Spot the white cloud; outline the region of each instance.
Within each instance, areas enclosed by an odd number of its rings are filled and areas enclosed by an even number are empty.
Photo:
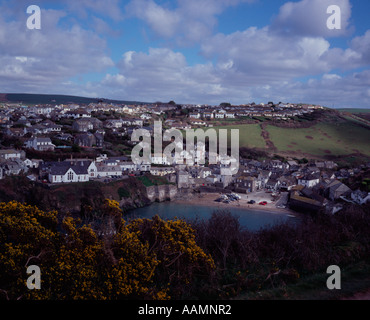
[[[126,14],[143,20],[151,29],[157,35],[166,39],[173,40],[178,44],[185,45],[196,43],[201,41],[212,34],[213,29],[217,24],[217,20],[216,16],[220,14],[228,7],[237,5],[243,2],[253,3],[256,0],[205,0],[201,1],[195,0],[178,0],[176,9],[174,9],[157,4],[154,0],[132,0],[126,7]]]
[[[342,77],[336,74],[324,74],[322,78],[324,80],[338,80],[342,79]]]
[[[298,36],[319,37],[335,37],[348,34],[351,30],[350,26],[351,10],[351,5],[350,0],[302,0],[297,2],[287,2],[281,7],[278,15],[274,20],[271,27],[274,31],[288,35]],[[327,26],[327,21],[330,16],[327,12],[327,8],[332,5],[335,5],[339,7],[341,11],[341,30],[330,30]]]
[[[329,62],[322,56],[329,51],[330,45],[328,41],[322,38],[291,38],[273,33],[267,27],[260,29],[253,27],[241,32],[237,32],[227,35],[219,34],[205,41],[202,47],[202,54],[208,59],[213,59],[216,57],[221,65],[227,65],[231,60],[233,63],[231,69],[237,74],[242,74],[246,85],[263,83],[267,83],[322,73],[330,70]]]
[[[86,73],[103,71],[107,68],[113,66],[113,62],[106,52],[106,42],[101,38],[91,31],[86,30],[77,25],[73,25],[68,29],[61,29],[58,25],[59,21],[65,16],[65,12],[53,10],[42,10],[42,30],[29,30],[25,27],[24,18],[8,22],[0,18],[0,84],[2,91],[29,90],[39,87],[39,91],[45,86],[62,81],[68,78]],[[13,79],[13,83],[9,83],[9,79]]]
[[[39,0],[36,1],[24,0],[11,1],[5,0],[0,1],[0,5],[2,5],[2,12],[8,15],[20,16],[25,12],[27,7],[32,4],[37,5],[42,9],[48,6],[52,3],[62,7],[66,11],[77,15],[79,19],[89,19],[89,14],[93,13],[95,16],[97,15],[119,21],[124,17],[120,6],[121,0],[77,0]]]
[[[363,36],[355,37],[351,42],[351,47],[357,54],[361,55],[361,60],[365,63],[370,64],[370,30],[368,30]]]

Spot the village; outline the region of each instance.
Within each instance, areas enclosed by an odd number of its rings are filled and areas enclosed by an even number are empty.
[[[345,182],[351,178],[363,174],[370,166],[364,165],[349,169],[340,167],[332,161],[288,159],[284,161],[277,159],[267,159],[261,160],[241,158],[238,173],[230,176],[224,163],[209,164],[207,160],[208,153],[205,154],[206,163],[202,165],[196,164],[180,164],[163,156],[153,156],[149,161],[138,164],[132,161],[130,151],[135,144],[129,139],[135,129],[145,129],[152,133],[154,121],[164,121],[164,129],[171,128],[182,130],[208,127],[212,128],[217,120],[251,121],[254,117],[264,117],[278,119],[282,121],[298,115],[308,114],[322,108],[321,106],[288,104],[255,104],[235,106],[225,103],[219,106],[178,105],[174,103],[145,105],[114,105],[100,102],[83,106],[75,104],[25,106],[21,104],[3,104],[0,110],[0,125],[2,129],[0,156],[0,179],[10,176],[23,175],[35,182],[50,185],[70,183],[82,183],[95,180],[105,183],[110,181],[145,175],[166,177],[168,182],[177,186],[178,190],[196,190],[205,194],[212,194],[206,201],[216,201],[228,205],[238,205],[241,199],[250,206],[257,206],[275,208],[289,208],[296,211],[315,212],[323,210],[330,214],[340,211],[344,203],[353,203],[361,205],[370,200],[370,194],[357,188],[352,190]],[[50,160],[50,155],[56,155],[57,159]]]

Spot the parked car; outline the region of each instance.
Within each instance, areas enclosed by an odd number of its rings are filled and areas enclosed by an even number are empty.
[[[259,205],[263,205],[263,206],[267,205],[267,202],[265,201],[263,201],[259,203]]]
[[[247,204],[255,204],[257,202],[253,200],[251,200],[247,202],[249,203]]]
[[[239,195],[235,193],[232,193],[227,195],[230,199],[239,200],[241,199],[240,195]]]

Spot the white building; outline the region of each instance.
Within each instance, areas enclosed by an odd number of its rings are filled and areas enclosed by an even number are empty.
[[[225,115],[226,118],[233,119],[235,118],[235,113],[229,112],[228,111]]]
[[[311,188],[315,186],[320,183],[320,178],[319,174],[310,174],[306,175],[304,177],[298,178],[298,185],[301,185],[306,187]]]
[[[169,174],[173,174],[177,172],[176,171],[175,168],[171,167],[151,167],[150,172],[152,175],[157,176],[164,176]]]
[[[220,112],[216,113],[215,114],[215,118],[218,119],[224,119],[225,118],[225,114]]]
[[[4,159],[5,160],[17,158],[19,159],[22,158],[22,152],[18,150],[11,149],[7,149],[5,150],[0,150],[0,159]]]
[[[157,155],[153,155],[151,158],[151,163],[155,165],[169,165],[173,164],[171,162],[172,159],[168,159],[165,154],[163,154],[159,156]]]
[[[55,147],[54,143],[53,145],[50,138],[33,137],[25,142],[25,146],[26,148],[33,149],[39,151],[54,151]]]
[[[118,165],[108,165],[103,162],[96,164],[97,172],[97,178],[112,177],[118,176],[122,176],[122,170],[120,166]]]
[[[67,183],[86,182],[90,180],[90,178],[96,178],[97,171],[95,163],[89,160],[67,160],[69,161],[57,162],[53,163],[50,168],[48,178],[50,183]]]

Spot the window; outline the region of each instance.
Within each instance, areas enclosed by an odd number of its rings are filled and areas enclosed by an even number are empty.
[[[74,176],[73,172],[69,172],[68,175],[68,180],[71,181],[73,180]]]

